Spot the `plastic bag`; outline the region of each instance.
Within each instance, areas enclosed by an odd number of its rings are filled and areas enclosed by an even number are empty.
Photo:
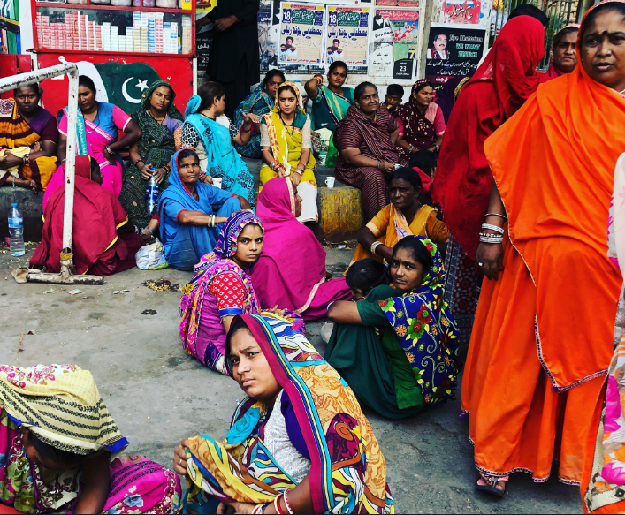
[[[165,257],[163,244],[157,239],[154,243],[141,247],[135,256],[136,263],[138,268],[144,270],[150,270],[166,268],[168,267]]]

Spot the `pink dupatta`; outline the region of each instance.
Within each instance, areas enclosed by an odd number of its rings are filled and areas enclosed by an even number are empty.
[[[252,271],[252,281],[256,290],[264,292],[263,296],[271,300],[286,297],[292,302],[296,312],[300,313],[308,309],[319,287],[325,280],[325,251],[309,228],[298,222],[295,216],[295,200],[292,182],[285,178],[275,178],[267,182],[258,197],[256,214],[262,221],[265,229],[263,255],[272,258],[284,280],[280,281],[272,280],[264,274],[255,274],[256,265]],[[284,309],[289,306],[278,306]]]

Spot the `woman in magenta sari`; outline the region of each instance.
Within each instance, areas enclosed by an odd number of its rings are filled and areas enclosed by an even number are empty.
[[[329,303],[336,300],[351,299],[353,295],[344,278],[328,280],[331,276],[325,269],[326,253],[309,228],[297,221],[301,208],[301,199],[295,190],[291,181],[284,178],[275,178],[267,182],[258,197],[257,214],[264,226],[264,244],[261,257],[250,268],[249,272],[260,304],[265,307],[281,309],[300,314],[305,321],[312,321],[326,316],[326,309]]]
[[[81,155],[88,155],[96,159],[101,169],[104,179],[102,187],[114,194],[117,199],[121,191],[123,167],[120,157],[116,152],[130,146],[141,139],[141,129],[125,112],[118,107],[110,103],[96,101],[96,86],[90,78],[81,75],[79,79],[79,109],[76,129],[77,133],[77,145],[76,154]],[[58,157],[61,164],[65,161],[66,153],[67,129],[67,107],[59,125],[59,136]],[[125,136],[118,140],[119,131],[125,132]]]

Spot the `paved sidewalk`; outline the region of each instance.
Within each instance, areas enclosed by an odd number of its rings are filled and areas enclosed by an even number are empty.
[[[156,293],[141,284],[148,279],[165,278],[182,285],[190,278],[190,273],[172,270],[150,271],[131,270],[106,279],[104,286],[81,286],[82,294],[67,294],[74,287],[37,284],[17,285],[10,275],[10,268],[28,259],[17,259],[0,253],[0,305],[2,336],[0,363],[26,366],[41,363],[74,363],[93,372],[105,402],[130,444],[129,453],[144,455],[170,467],[174,447],[183,438],[201,433],[221,438],[227,431],[236,400],[244,396],[234,381],[206,370],[183,352],[178,339],[178,311],[179,293]],[[459,419],[459,400],[439,407],[419,417],[399,422],[390,422],[368,412],[369,418],[386,458],[390,485],[400,513],[581,513],[580,490],[552,479],[545,484],[535,484],[525,475],[516,475],[510,483],[510,495],[498,500],[476,492],[473,487],[477,474],[473,466],[473,449],[467,438],[467,422]],[[328,266],[337,276],[350,260],[352,249],[328,249]],[[311,341],[321,350],[325,347],[318,336],[321,323],[308,325]],[[156,315],[141,315],[146,308],[156,310]],[[129,293],[112,293],[127,288]]]

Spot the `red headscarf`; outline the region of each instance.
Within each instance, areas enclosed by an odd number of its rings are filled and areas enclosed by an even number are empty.
[[[521,16],[508,21],[484,62],[471,80],[465,85],[451,114],[442,146],[437,170],[433,185],[433,199],[441,204],[447,226],[467,255],[474,259],[479,240],[479,234],[488,205],[493,182],[490,167],[484,155],[484,141],[504,122],[515,113],[538,87],[539,77],[535,70],[539,62],[544,56],[544,27],[537,19],[527,16]]]

